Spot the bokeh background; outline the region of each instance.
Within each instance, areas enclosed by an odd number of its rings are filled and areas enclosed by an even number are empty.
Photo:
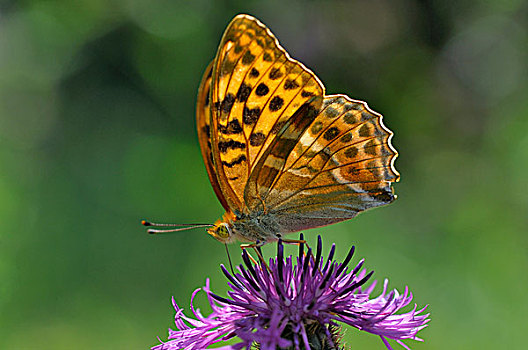
[[[394,204],[365,213],[354,220],[306,233],[312,244],[319,232],[327,246],[336,241],[338,258],[343,258],[351,244],[357,245],[356,263],[363,256],[377,279],[390,278],[390,286],[401,290],[408,284],[420,306],[427,304],[433,321],[421,334],[426,343],[406,342],[414,349],[522,349],[526,347],[528,240],[528,7],[525,1],[269,1],[193,1],[99,0],[37,1],[2,1],[0,5],[0,266],[0,349],[146,349],[167,337],[166,329],[173,325],[172,295],[187,308],[191,292],[210,277],[213,290],[223,296],[227,286],[218,265],[227,261],[224,248],[201,230],[163,236],[149,236],[139,224],[141,218],[170,222],[213,222],[223,213],[207,179],[195,133],[194,116],[196,90],[204,68],[213,57],[225,26],[237,13],[252,13],[269,26],[290,53],[316,72],[331,93],[345,93],[368,102],[373,109],[384,114],[386,123],[395,133],[394,144],[401,154],[396,164],[403,178],[395,187],[399,198]],[[350,349],[384,349],[379,338],[349,328],[344,337]],[[239,261],[239,247],[231,245],[232,259]],[[207,312],[203,296],[197,303]]]

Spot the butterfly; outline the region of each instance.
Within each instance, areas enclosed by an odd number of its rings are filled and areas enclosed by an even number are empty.
[[[383,125],[381,115],[371,110],[366,103],[341,94],[326,95],[323,83],[303,64],[291,58],[268,28],[257,19],[241,13],[232,20],[223,34],[216,56],[206,69],[199,88],[196,113],[198,136],[204,162],[215,193],[225,210],[224,216],[213,225],[208,225],[207,232],[221,243],[237,241],[265,243],[279,239],[285,234],[328,225],[350,219],[367,209],[388,204],[396,199],[390,184],[399,180],[399,175],[393,164],[398,154],[391,144],[392,132]]]

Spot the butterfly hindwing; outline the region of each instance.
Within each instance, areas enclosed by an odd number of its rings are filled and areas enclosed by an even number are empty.
[[[369,109],[365,102],[353,100],[344,95],[325,96],[323,106],[289,149],[284,148],[284,154],[278,152],[274,155],[266,153],[267,159],[274,157],[284,159],[277,167],[273,181],[261,170],[256,168],[250,181],[258,186],[254,193],[263,204],[268,212],[273,213],[287,232],[326,225],[354,217],[357,213],[370,208],[390,203],[394,200],[391,183],[399,180],[399,175],[393,165],[397,153],[389,142],[393,134],[383,125],[381,116]],[[286,133],[279,135],[270,147],[274,148],[282,142],[280,137],[287,137]],[[257,167],[273,161],[261,159]]]
[[[324,87],[311,71],[290,57],[267,28],[255,18],[245,15],[236,16],[226,30],[213,65],[213,78],[211,82],[211,147],[219,185],[230,208],[238,212],[247,211],[247,205],[244,200],[244,191],[251,173],[259,159],[291,117],[308,101],[324,95]]]

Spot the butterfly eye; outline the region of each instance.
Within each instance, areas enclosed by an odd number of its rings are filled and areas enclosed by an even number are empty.
[[[216,239],[222,242],[223,242],[229,238],[231,234],[231,231],[229,227],[226,223],[218,223],[213,227],[207,229],[207,233],[214,237]]]

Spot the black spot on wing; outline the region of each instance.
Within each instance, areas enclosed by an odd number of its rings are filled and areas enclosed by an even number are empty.
[[[249,139],[251,147],[252,146],[259,146],[263,144],[265,142],[266,138],[264,134],[260,132],[256,132],[251,134]]]
[[[301,96],[305,98],[312,96],[313,96],[313,93],[305,90],[304,89],[301,93]]]
[[[316,135],[322,130],[323,126],[322,122],[321,121],[317,121],[311,126],[310,130],[313,135]]]
[[[228,93],[224,99],[221,104],[221,110],[225,113],[229,114],[232,108],[235,101],[235,97],[233,94],[229,93]]]
[[[243,162],[247,159],[245,155],[241,155],[234,160],[230,162],[224,161],[222,161],[222,165],[227,166],[225,167],[231,168],[238,164],[242,163]]]
[[[248,52],[247,50],[242,58],[242,64],[244,65],[248,65],[254,61],[255,57],[248,49]]]
[[[334,139],[338,136],[339,132],[339,129],[336,127],[331,127],[323,134],[323,138],[328,141],[330,141]]]
[[[358,167],[351,166],[346,168],[346,172],[350,175],[356,176],[357,175],[360,173],[359,169],[356,168]]]
[[[351,148],[347,148],[344,153],[346,158],[352,159],[356,157],[358,153],[358,149],[355,147],[349,147]]]
[[[370,130],[368,124],[364,124],[359,130],[359,136],[363,137],[367,137],[370,136]]]
[[[344,115],[343,119],[346,124],[352,125],[356,123],[357,123],[357,119],[354,114],[349,112]]]
[[[274,67],[276,68],[271,69],[270,73],[269,74],[269,78],[273,80],[279,79],[279,78],[283,76],[283,73],[280,68]]]
[[[364,145],[363,150],[366,154],[372,155],[374,156],[377,154],[375,146],[376,146],[375,142],[372,140],[370,140]]]
[[[295,89],[299,87],[299,84],[294,80],[288,79],[285,81],[284,88],[286,90],[290,90]]]
[[[272,98],[269,104],[269,109],[273,112],[277,111],[281,109],[284,103],[284,101],[280,96],[276,96]]]
[[[222,153],[224,153],[228,151],[228,149],[245,149],[246,147],[247,146],[243,143],[236,141],[232,140],[229,140],[225,141],[220,141],[218,144],[219,151]]]
[[[327,109],[326,107],[325,113],[326,117],[332,119],[338,116],[339,112],[335,108],[329,107]]]
[[[395,198],[394,194],[388,191],[383,191],[383,192],[376,194],[370,196],[378,201],[386,203],[389,203],[395,200]]]
[[[341,137],[340,140],[343,143],[347,143],[351,141],[352,139],[352,135],[350,132],[346,134]]]
[[[271,54],[267,52],[265,54],[264,52],[263,59],[264,61],[269,62],[273,61],[273,58]]]
[[[258,119],[260,115],[260,108],[258,107],[252,108],[244,107],[244,111],[242,113],[242,121],[243,121],[245,125],[253,125]]]
[[[243,113],[243,123],[246,125],[253,125],[258,119],[260,115],[260,108],[258,107],[250,109],[251,108],[245,107],[244,106]]]
[[[269,93],[269,89],[267,85],[263,83],[260,83],[257,87],[255,93],[256,91],[257,96],[264,96]]]
[[[233,71],[236,64],[236,61],[232,61],[227,58],[227,55],[220,67],[220,76],[230,75]]]
[[[351,103],[347,103],[343,105],[343,110],[344,112],[348,112],[349,110],[353,109],[353,106],[355,106]]]
[[[247,85],[244,83],[242,83],[237,93],[237,100],[240,102],[246,102],[251,92],[251,87]]]
[[[219,125],[218,124],[218,129],[220,133],[227,134],[237,134],[242,133],[243,129],[238,120],[234,119],[227,124],[227,126]]]

